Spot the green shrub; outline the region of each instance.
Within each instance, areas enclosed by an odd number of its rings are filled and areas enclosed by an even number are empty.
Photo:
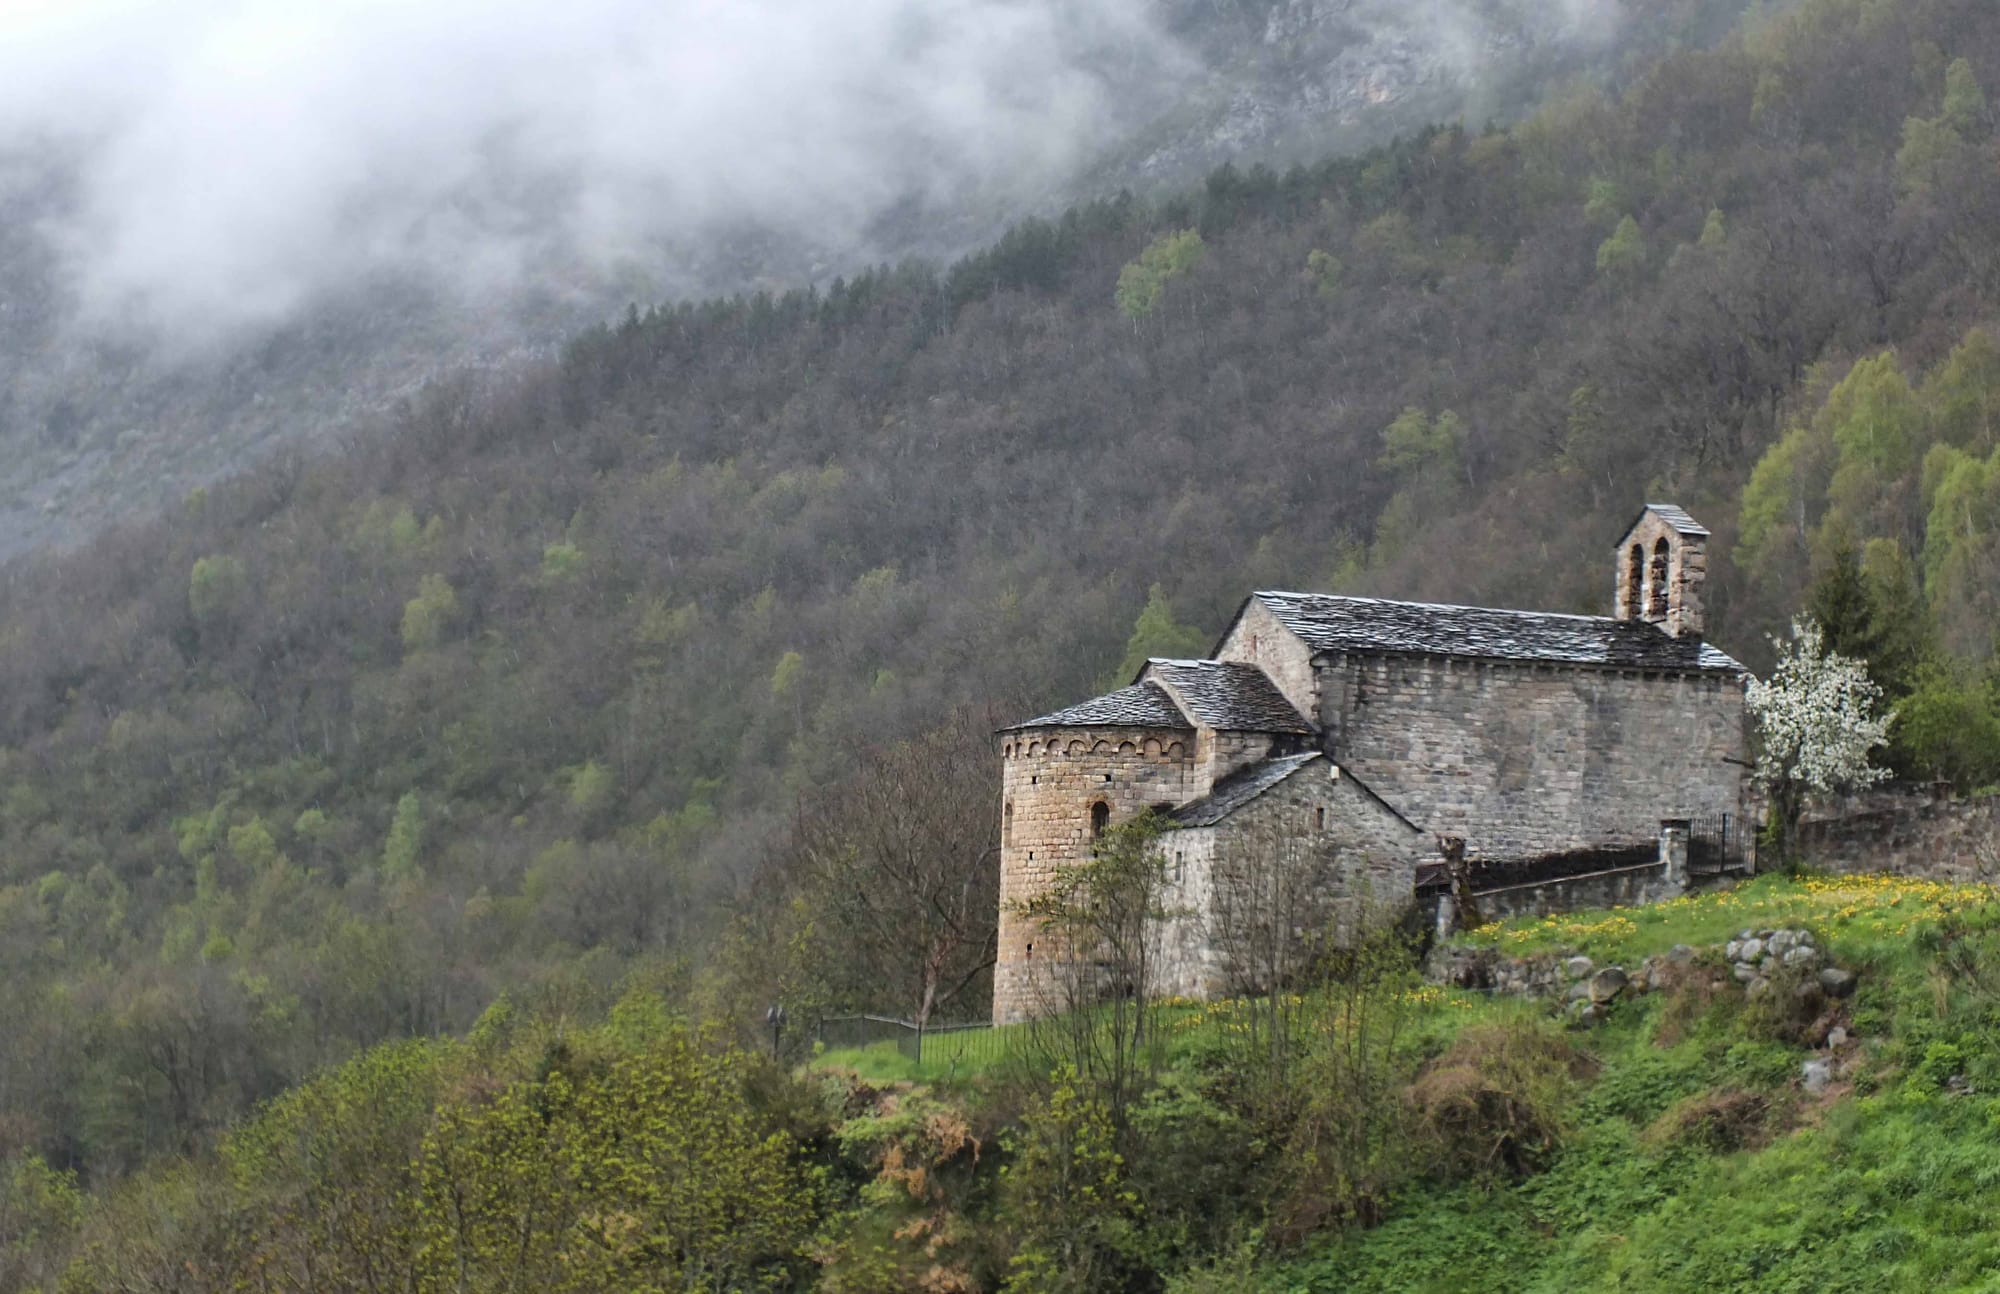
[[[1932,669],[1922,674],[1916,690],[1896,703],[1889,760],[1904,776],[1945,781],[1965,790],[2000,782],[2000,722],[1990,690],[1980,682],[1958,678],[1943,669]]]
[[[1243,1115],[1218,1102],[1189,1070],[1179,1069],[1164,1073],[1161,1084],[1133,1107],[1131,1121],[1133,1144],[1131,1181],[1142,1205],[1147,1247],[1158,1267],[1176,1267],[1193,1257],[1222,1251],[1254,1229],[1264,1155],[1263,1141]]]

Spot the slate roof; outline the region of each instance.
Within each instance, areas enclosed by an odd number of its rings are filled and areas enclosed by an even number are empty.
[[[1441,656],[1687,672],[1748,673],[1743,666],[1718,649],[1700,640],[1676,638],[1651,623],[1610,618],[1273,591],[1252,595],[1314,652],[1345,651]]]
[[[1154,659],[1149,661],[1141,677],[1162,680],[1196,723],[1219,730],[1310,735],[1314,730],[1259,666],[1246,663],[1205,660]]]
[[[1201,827],[1213,825],[1255,800],[1310,763],[1325,759],[1318,751],[1270,760],[1239,771],[1215,783],[1209,795],[1173,810],[1167,817],[1176,827]]]
[[[1192,730],[1194,726],[1161,686],[1151,681],[1129,686],[1071,707],[1000,730],[1015,731],[1045,727],[1133,727]]]
[[[1692,537],[1709,537],[1711,532],[1700,524],[1678,505],[1658,503],[1648,503],[1642,511],[1639,518],[1635,518],[1634,526],[1649,512],[1656,515],[1678,533]]]

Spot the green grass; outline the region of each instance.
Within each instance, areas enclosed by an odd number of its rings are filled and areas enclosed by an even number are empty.
[[[1733,992],[1692,1017],[1657,993],[1617,1004],[1609,1024],[1584,1036],[1602,1068],[1577,1105],[1564,1149],[1546,1171],[1525,1180],[1411,1189],[1378,1227],[1333,1234],[1306,1255],[1267,1264],[1260,1274],[1266,1294],[1527,1291],[1975,1291],[2000,1292],[2000,1004],[1933,978],[1922,935],[1947,911],[1992,900],[1991,891],[1895,878],[1775,878],[1657,906],[1506,923],[1475,938],[1520,954],[1571,948],[1605,960],[1634,960],[1677,943],[1713,944],[1749,926],[1807,926],[1866,971],[1849,1012],[1863,1043],[1852,1087],[1815,1100],[1794,1082],[1808,1050],[1763,1038]],[[1734,1150],[1677,1133],[1669,1111],[1695,1108],[1733,1092],[1750,1092],[1766,1103],[1761,1126]],[[1955,1095],[1947,1079],[1969,1078],[1972,1091]],[[1441,998],[1432,1012],[1457,1010]]]
[[[1992,892],[1984,886],[1959,886],[1899,876],[1786,877],[1764,876],[1728,890],[1708,891],[1653,905],[1535,918],[1520,918],[1492,925],[1466,937],[1466,942],[1489,945],[1514,955],[1561,951],[1580,952],[1602,961],[1632,962],[1680,943],[1699,946],[1723,943],[1744,928],[1809,927],[1838,954],[1861,958],[1896,957],[1910,946],[1910,937],[1949,910],[1992,899]]]
[[[1502,923],[1470,938],[1518,955],[1569,950],[1629,964],[1678,944],[1717,945],[1746,927],[1807,926],[1862,979],[1839,1018],[1860,1040],[1842,1085],[1818,1098],[1800,1090],[1800,1064],[1814,1053],[1722,976],[1719,992],[1704,975],[1678,995],[1656,992],[1616,1002],[1606,1023],[1571,1036],[1598,1064],[1572,1104],[1560,1151],[1534,1176],[1446,1184],[1424,1179],[1392,1199],[1379,1225],[1323,1233],[1302,1250],[1264,1256],[1257,1268],[1172,1288],[1294,1294],[1363,1294],[1612,1291],[2000,1292],[2000,1006],[2000,998],[1938,977],[1929,936],[1948,912],[1985,907],[1966,927],[1987,960],[2000,965],[2000,929],[1991,890],[1888,877],[1771,877],[1659,905]],[[954,1059],[945,1034],[919,1066],[888,1045],[821,1053],[812,1064],[853,1070],[869,1081],[942,1085],[986,1078],[1033,1051],[1030,1026],[966,1036],[974,1054]],[[1245,1002],[1167,1005],[1159,1034],[1164,1068],[1223,1075],[1249,1037]],[[1423,1054],[1442,1053],[1464,1027],[1550,1012],[1551,1005],[1422,986],[1406,992],[1407,1035]]]
[[[872,1084],[904,1083],[949,1084],[983,1078],[996,1074],[1029,1050],[1028,1032],[1024,1026],[1003,1026],[996,1029],[948,1032],[926,1036],[922,1062],[907,1057],[892,1040],[863,1047],[816,1050],[808,1063],[812,1068],[848,1070]]]

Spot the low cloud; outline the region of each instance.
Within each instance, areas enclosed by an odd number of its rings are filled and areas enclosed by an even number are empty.
[[[0,147],[37,144],[65,158],[69,191],[46,226],[85,320],[218,332],[280,320],[319,293],[385,274],[417,276],[479,299],[531,283],[610,281],[692,254],[716,235],[746,226],[811,247],[861,248],[884,210],[981,194],[1007,202],[1040,196],[1122,126],[1116,85],[1175,77],[1185,63],[1140,0],[566,0],[237,0],[21,0],[0,10]]]
[[[1423,50],[1468,74],[1509,37],[1609,39],[1623,0],[1285,0],[1225,12],[1206,0],[372,0],[0,0],[0,201],[27,176],[40,187],[41,230],[75,323],[186,343],[228,339],[286,319],[325,294],[397,279],[477,305],[517,303],[525,292],[587,305],[716,289],[775,259],[791,269],[903,252],[913,216],[927,229],[954,211],[1002,217],[1069,191],[1074,173],[1187,88],[1234,58],[1205,37],[1285,43],[1301,32],[1333,77],[1374,58]]]

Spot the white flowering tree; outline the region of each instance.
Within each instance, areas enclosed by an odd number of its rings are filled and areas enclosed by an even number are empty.
[[[1793,620],[1790,642],[1773,638],[1778,657],[1768,679],[1750,681],[1745,698],[1757,725],[1758,747],[1755,776],[1770,797],[1770,824],[1781,859],[1789,864],[1794,858],[1799,822],[1807,795],[1822,795],[1878,782],[1890,774],[1872,764],[1870,754],[1886,742],[1892,713],[1881,706],[1882,690],[1869,679],[1863,662],[1827,650],[1820,627],[1809,618]]]

